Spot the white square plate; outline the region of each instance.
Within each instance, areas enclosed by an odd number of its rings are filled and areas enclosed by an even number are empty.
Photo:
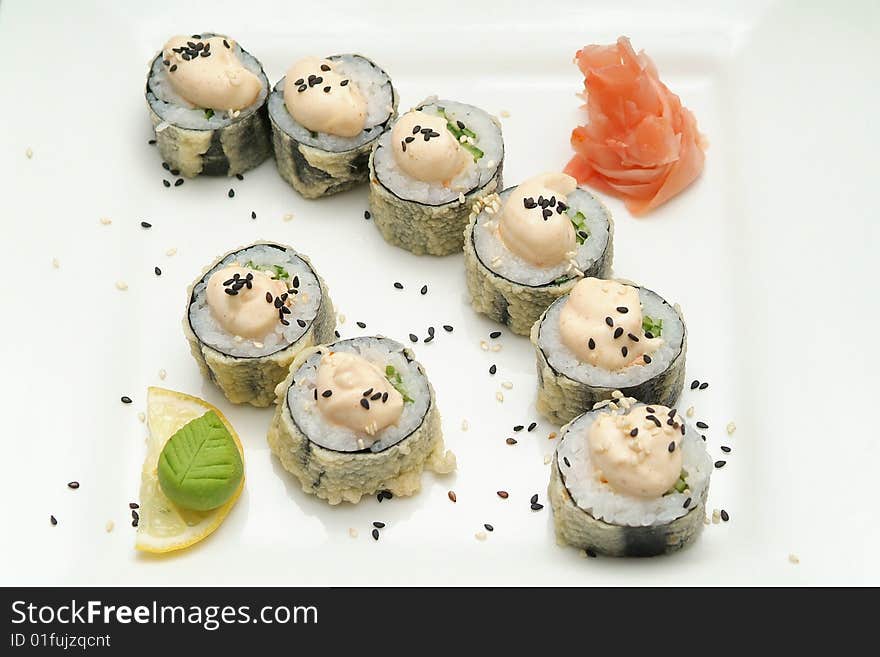
[[[876,273],[877,222],[868,222],[876,188],[877,4],[865,1],[810,7],[798,2],[534,2],[422,5],[404,2],[212,2],[208,12],[180,2],[118,3],[3,3],[0,9],[0,84],[4,119],[0,127],[0,215],[3,225],[2,400],[2,584],[301,584],[649,584],[878,583],[878,564],[868,548],[880,539],[875,489],[878,450],[868,384],[877,380],[873,344],[878,318],[876,291],[865,289]],[[715,459],[721,444],[732,445],[727,467],[714,473],[708,508],[728,509],[732,521],[708,526],[695,546],[672,557],[647,560],[585,559],[554,544],[550,509],[530,512],[527,498],[537,491],[544,502],[554,427],[544,422],[513,446],[505,444],[513,425],[536,420],[534,358],[528,340],[504,332],[498,353],[479,348],[494,326],[467,305],[461,256],[419,258],[387,245],[364,215],[366,188],[319,201],[303,201],[266,162],[243,180],[197,179],[166,190],[143,98],[147,62],[169,35],[208,29],[232,34],[262,61],[272,81],[299,55],[362,51],[388,70],[401,94],[401,110],[436,92],[501,114],[506,145],[505,183],[564,165],[570,155],[569,132],[583,118],[576,95],[583,81],[571,58],[578,47],[627,35],[654,58],[666,83],[693,109],[711,144],[704,174],[692,188],[644,219],[633,219],[618,200],[607,199],[616,219],[615,274],[643,282],[683,307],[690,331],[687,378],[711,381],[708,391],[686,392],[680,404],[710,424],[708,445]],[[288,243],[312,257],[345,321],[342,336],[377,332],[399,339],[437,326],[437,340],[413,346],[436,387],[448,446],[458,454],[459,471],[445,478],[426,475],[422,492],[414,498],[333,508],[303,493],[271,455],[264,436],[272,411],[231,406],[200,376],[180,330],[187,285],[217,254],[260,238]],[[137,498],[145,428],[138,420],[150,384],[198,395],[221,407],[245,443],[248,484],[236,508],[214,536],[190,551],[157,559],[135,553],[127,503]],[[368,534],[374,519],[388,523],[378,544]],[[474,539],[484,522],[496,527],[484,543]],[[739,427],[731,438],[724,431],[729,420]]]

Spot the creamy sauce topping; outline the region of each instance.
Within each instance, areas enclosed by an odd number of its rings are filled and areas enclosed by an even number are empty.
[[[294,297],[289,294],[286,285],[283,281],[273,279],[264,272],[247,268],[237,264],[225,267],[214,273],[208,281],[206,296],[208,305],[212,314],[223,329],[233,335],[251,339],[261,339],[270,333],[279,322],[289,322],[285,317],[290,314]]]
[[[675,411],[659,405],[633,407],[627,414],[601,413],[593,423],[589,431],[588,442],[595,476],[619,493],[645,498],[657,498],[671,490],[681,476],[682,462],[681,444],[683,420]]]
[[[656,351],[664,341],[658,337],[647,337],[642,326],[642,309],[636,288],[614,281],[587,277],[576,284],[560,313],[559,321],[560,333],[563,343],[582,361],[610,371],[616,371],[632,365],[642,365],[651,362],[650,354]]]
[[[533,265],[540,267],[552,267],[573,257],[576,247],[576,236],[574,228],[567,214],[567,195],[577,188],[577,181],[572,177],[562,173],[545,173],[527,180],[510,193],[503,206],[498,227],[499,236],[507,249]]]
[[[364,131],[367,115],[367,103],[356,84],[335,71],[333,61],[314,57],[307,57],[298,61],[287,71],[284,86],[284,100],[287,110],[296,121],[309,130],[344,137],[353,137]]]
[[[321,358],[317,372],[316,387],[316,400],[319,411],[330,422],[366,434],[365,447],[371,445],[377,433],[389,426],[397,423],[402,414],[404,401],[402,395],[392,386],[378,367],[359,355],[347,352],[330,352]]]
[[[462,147],[447,127],[447,122],[445,118],[416,110],[405,114],[395,123],[391,136],[391,143],[395,160],[402,171],[411,177],[424,182],[448,184],[462,172],[473,161],[473,157]]]
[[[175,35],[163,47],[163,60],[171,85],[175,92],[196,107],[221,111],[241,110],[253,104],[260,92],[262,85],[259,77],[245,68],[233,52],[234,40],[218,36],[205,39]]]

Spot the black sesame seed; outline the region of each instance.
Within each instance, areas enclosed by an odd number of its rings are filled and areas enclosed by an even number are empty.
[[[625,346],[624,345],[621,349],[622,356],[625,358],[628,356],[628,348]]]
[[[612,327],[614,324],[612,319],[610,316],[605,318],[605,323],[610,327]]]
[[[588,342],[588,346],[590,350],[594,350],[596,346],[595,340],[592,338],[590,338]]]
[[[725,522],[728,522],[730,518],[729,513],[725,510],[722,509],[720,513],[721,520]]]
[[[383,393],[379,392],[377,392],[370,396],[370,400],[372,401],[376,401],[383,397]]]
[[[325,86],[323,89],[323,90],[325,93],[329,93],[331,91],[331,87],[329,86]]]
[[[394,285],[395,288],[399,290],[400,290],[404,289],[404,285],[399,282],[395,282]]]
[[[302,319],[300,318],[296,320],[298,325],[302,328],[303,328],[306,326],[306,322]]]
[[[427,285],[423,285],[420,291],[421,295],[426,295],[428,290],[428,289]]]
[[[383,490],[381,493],[384,498],[389,500],[393,498],[393,494],[391,491],[387,490]]]
[[[340,86],[344,87],[348,85],[349,84],[349,80],[347,79],[340,81]]]
[[[273,301],[273,297],[271,293],[272,292],[267,291],[265,295],[265,296],[267,303],[272,303]]]
[[[380,533],[379,533],[378,529],[374,528],[371,533],[375,541],[379,540]]]
[[[730,453],[731,451],[731,447],[724,445],[723,445],[719,448],[725,453]]]
[[[341,338],[341,336],[338,330],[335,330],[334,333],[336,338]]]
[[[170,166],[168,162],[162,162],[162,167],[167,171],[171,170],[170,169]]]
[[[543,505],[541,504],[536,504],[531,504],[531,510],[536,511],[543,509]]]
[[[510,496],[508,492],[503,490],[500,490],[495,493],[502,499],[506,499]]]
[[[633,334],[632,333],[628,333],[627,336],[629,339],[635,342],[639,342],[639,338]]]
[[[704,382],[699,385],[699,390],[704,390],[709,387],[709,383],[708,382]]]
[[[252,211],[251,213],[251,217],[254,221],[256,219],[256,215],[255,211]]]
[[[302,84],[298,87],[297,91],[300,93],[303,92],[308,88],[306,84]]]
[[[363,214],[365,220],[369,220],[371,218],[371,214],[368,210],[364,212],[364,216]]]
[[[244,176],[240,173],[238,173],[234,176],[240,181],[242,181],[244,180]]]
[[[614,332],[613,336],[616,340],[617,339],[621,336],[622,336],[624,331],[622,327],[617,327]]]
[[[490,339],[496,339],[501,336],[501,331],[494,331],[489,334]]]
[[[148,144],[151,145],[155,145],[157,142],[157,140],[155,139],[150,139],[149,141],[148,139]]]
[[[417,343],[419,339],[415,334],[410,333],[409,336],[410,341],[414,343]]]
[[[683,506],[683,508],[687,509],[690,505],[692,501],[693,500],[689,497],[684,501]]]
[[[366,328],[366,324],[364,322],[360,321],[359,321],[355,323],[359,328],[364,329]]]
[[[383,493],[381,492],[377,494],[377,500],[380,504],[383,501],[384,497]]]
[[[619,313],[624,314],[628,313],[628,308],[623,306],[619,306],[621,307],[617,307],[616,309]]]
[[[675,451],[675,442],[673,441],[671,441],[668,446],[668,451],[671,453]]]
[[[693,390],[698,388],[700,384],[701,383],[697,380],[695,380],[691,382],[690,389]]]
[[[532,431],[536,428],[537,424],[536,422],[531,422],[533,423],[530,423],[527,429],[527,431],[531,432]]]
[[[305,80],[302,78],[298,78],[294,83],[294,85],[298,86],[303,84]]]
[[[654,337],[652,333],[647,331],[645,333],[645,337],[649,339],[651,339]]]
[[[330,71],[331,70],[329,65],[325,64],[321,64],[320,69],[321,71],[326,72]]]
[[[511,437],[510,437],[505,440],[506,444],[511,445],[515,445],[519,442],[517,440]]]
[[[513,431],[518,432],[524,429],[524,425],[516,425],[513,427]]]
[[[497,370],[497,366],[494,364],[492,364],[489,369],[489,374],[492,375],[496,374]]]
[[[492,532],[494,531],[494,527],[490,524],[486,523],[483,526],[487,531]]]
[[[154,272],[156,276],[161,276],[162,272],[160,268],[157,266],[154,267]]]
[[[375,528],[380,529],[385,528],[386,524],[384,522],[376,521],[372,523]]]
[[[597,558],[597,554],[592,548],[588,548],[586,549],[585,550],[585,554],[590,558]]]
[[[313,392],[313,396],[316,401],[318,397],[318,395],[317,388],[315,388]]]
[[[230,188],[228,192],[228,196],[229,198],[233,198],[235,195],[235,193],[234,189]]]
[[[568,460],[567,456],[562,458],[566,466],[567,467],[571,467],[570,461]]]
[[[332,394],[332,390],[328,389],[329,390],[326,390],[322,393],[321,394],[322,397],[327,398],[331,397],[333,393]]]
[[[657,427],[662,427],[662,423],[653,415],[648,415],[647,414],[646,419],[652,421],[656,424]]]
[[[129,508],[132,509],[137,509],[139,508],[139,504],[135,502],[130,502],[129,504]]]
[[[122,403],[127,404],[131,404],[132,400],[129,396],[123,395],[120,399]]]
[[[726,465],[726,461],[722,460],[717,460],[719,461],[715,461],[714,466],[715,468],[719,469],[725,466]]]
[[[654,413],[655,411],[655,409],[649,406],[646,409],[648,413]]]
[[[172,185],[171,184],[167,179],[163,179],[163,185],[167,188],[168,188]]]
[[[299,280],[298,275],[295,275],[292,281],[292,287],[294,288],[298,288],[300,283]]]
[[[697,421],[699,422],[696,422],[696,426],[701,429],[707,429],[709,428],[707,423],[701,421]]]
[[[645,364],[650,364],[652,361],[651,357],[649,355],[645,354],[644,353],[643,358]]]
[[[381,396],[382,403],[387,403],[388,397],[389,397],[389,393],[388,392],[384,392]]]
[[[169,69],[170,72],[174,72],[177,70],[178,66],[177,64],[173,64]]]
[[[448,332],[453,332],[454,328],[453,326],[449,325],[443,325],[443,329]]]
[[[433,337],[435,334],[435,329],[433,326],[429,326],[427,330],[429,336]]]
[[[55,526],[59,523],[54,515],[50,515],[50,523],[54,526]]]
[[[537,503],[538,499],[538,494],[534,494],[530,499],[530,503],[533,504]]]
[[[373,387],[370,387],[362,393],[362,396],[365,397],[369,397],[372,393],[374,389]]]
[[[365,399],[367,398],[362,397],[360,400],[360,404],[364,409],[368,410],[370,409],[370,405],[369,400]]]
[[[630,435],[632,437],[636,437],[638,434],[638,428],[636,427],[631,430]]]
[[[80,487],[80,483],[77,481],[72,481],[67,484],[67,486],[71,489],[77,489]]]
[[[182,178],[180,178],[175,181],[174,186],[177,187],[182,186],[180,185],[184,184],[184,179]]]

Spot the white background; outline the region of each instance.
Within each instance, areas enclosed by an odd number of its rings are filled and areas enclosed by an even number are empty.
[[[0,273],[0,398],[2,405],[0,584],[723,584],[880,583],[873,546],[878,543],[876,382],[877,106],[878,7],[874,2],[442,2],[26,2],[19,0],[0,5],[0,212],[4,265]],[[401,110],[434,93],[482,106],[504,117],[506,185],[565,164],[570,130],[583,118],[575,95],[583,81],[571,59],[577,47],[627,35],[654,58],[665,82],[693,109],[711,144],[704,175],[691,189],[645,219],[632,219],[618,200],[607,200],[616,218],[615,274],[639,281],[682,305],[690,330],[687,376],[712,384],[680,402],[710,424],[708,447],[715,459],[729,443],[728,466],[714,473],[708,507],[729,510],[731,522],[709,526],[694,547],[672,557],[644,560],[585,559],[554,544],[550,508],[531,513],[527,499],[537,491],[545,503],[549,423],[507,445],[512,425],[536,420],[534,358],[528,340],[504,333],[501,352],[482,352],[478,344],[494,327],[467,306],[461,256],[419,258],[387,245],[364,218],[366,188],[316,202],[303,201],[278,177],[271,161],[239,180],[200,179],[166,190],[143,96],[147,63],[170,35],[205,30],[230,33],[262,61],[272,82],[299,56],[361,51],[387,69],[401,93]],[[414,346],[437,389],[447,442],[459,457],[459,473],[444,479],[426,475],[422,493],[411,499],[333,508],[303,493],[271,456],[264,437],[271,411],[232,407],[198,373],[181,332],[186,286],[217,254],[259,238],[284,242],[311,256],[345,318],[343,337],[362,333],[354,323],[399,339],[437,327],[435,343]],[[148,386],[159,384],[203,397],[220,407],[238,429],[246,448],[247,488],[217,534],[185,553],[157,559],[135,553],[127,503],[137,497],[145,427],[138,422]],[[368,536],[373,519],[388,523],[378,544]],[[484,543],[473,537],[486,521],[496,528]],[[514,383],[501,404],[494,399],[502,381]],[[732,419],[739,429],[728,439],[723,427]]]

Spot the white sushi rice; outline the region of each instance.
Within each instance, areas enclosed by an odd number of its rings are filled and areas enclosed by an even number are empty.
[[[314,396],[317,377],[317,370],[322,354],[316,353],[309,357],[294,373],[293,382],[288,391],[287,399],[293,420],[302,432],[313,442],[328,449],[347,452],[360,451],[358,440],[376,440],[369,448],[372,452],[380,452],[398,443],[415,431],[422,423],[427,412],[431,397],[427,379],[416,363],[406,357],[403,345],[387,338],[363,337],[340,341],[325,347],[330,351],[353,353],[361,356],[375,365],[384,373],[388,365],[392,365],[401,376],[403,389],[413,401],[404,403],[403,412],[397,423],[386,428],[371,437],[364,433],[355,431],[326,421],[318,408]]]
[[[508,249],[500,237],[497,228],[498,215],[491,215],[484,210],[477,217],[474,232],[474,244],[476,252],[484,266],[496,274],[513,282],[534,287],[546,285],[566,275],[572,276],[576,275],[568,261],[552,267],[539,267],[530,263]],[[610,230],[610,213],[601,201],[584,189],[579,188],[567,196],[568,214],[573,217],[580,211],[585,217],[584,224],[589,237],[577,246],[574,258],[581,272],[585,271],[601,258],[607,248]],[[511,187],[500,194],[503,203],[515,188]]]
[[[712,463],[700,434],[688,424],[680,445],[682,452],[682,468],[686,473],[685,480],[688,487],[684,493],[674,492],[652,499],[641,498],[616,492],[609,485],[600,481],[593,466],[588,441],[589,429],[600,413],[627,414],[629,410],[621,408],[615,411],[605,409],[588,412],[572,421],[562,437],[557,449],[557,462],[564,483],[576,505],[597,519],[611,524],[636,527],[665,524],[685,515],[703,496],[708,485],[712,469]],[[685,500],[690,497],[692,501],[688,508],[684,508]],[[635,408],[643,404],[635,404],[630,408]]]
[[[610,371],[582,361],[562,342],[559,325],[559,319],[562,308],[568,300],[568,295],[562,297],[549,307],[541,324],[538,339],[538,346],[544,353],[551,367],[556,371],[572,379],[592,386],[619,389],[638,385],[665,371],[680,353],[685,328],[677,312],[657,294],[640,286],[638,290],[643,316],[650,316],[655,322],[662,319],[662,331],[660,337],[663,341],[659,349],[651,354],[651,364],[633,365],[618,371]]]
[[[284,103],[284,76],[275,86],[269,98],[268,108],[270,116],[276,125],[298,142],[330,152],[342,152],[354,149],[378,137],[394,111],[393,102],[393,92],[390,79],[386,72],[364,57],[356,54],[344,54],[328,57],[334,64],[336,72],[350,79],[357,87],[367,102],[367,114],[364,131],[353,137],[345,137],[324,133],[317,133],[317,136],[293,119]]]
[[[391,130],[386,131],[379,140],[374,155],[373,164],[376,175],[383,186],[400,198],[426,205],[440,205],[458,200],[461,195],[483,186],[492,179],[503,159],[504,149],[500,125],[488,113],[474,106],[447,100],[431,98],[415,109],[438,116],[440,107],[444,108],[446,118],[451,122],[460,121],[477,135],[475,145],[485,154],[476,162],[471,161],[464,171],[446,186],[439,183],[431,183],[418,180],[401,171],[396,162],[391,145]]]
[[[163,121],[175,126],[188,129],[212,130],[225,127],[251,114],[263,104],[269,91],[268,81],[258,60],[242,49],[236,41],[233,47],[234,53],[244,67],[261,79],[262,86],[259,95],[252,105],[241,110],[238,115],[233,116],[227,111],[215,108],[215,114],[210,118],[206,117],[204,108],[198,108],[178,94],[171,85],[168,68],[162,62],[162,52],[152,62],[148,83],[147,98],[151,106]],[[201,33],[202,39],[207,39],[218,35],[210,33]]]
[[[263,244],[257,244],[227,256],[210,268],[193,290],[193,299],[189,308],[189,320],[195,334],[201,342],[225,354],[238,357],[259,357],[269,355],[287,347],[299,340],[308,329],[317,315],[322,299],[319,283],[310,266],[291,249],[283,249]],[[293,295],[292,313],[286,316],[290,324],[285,326],[278,322],[273,331],[263,339],[255,341],[230,334],[218,323],[207,303],[207,282],[216,271],[232,264],[246,265],[249,261],[258,266],[270,267],[275,264],[283,267],[290,276],[283,281],[289,286],[296,275],[299,279],[298,294]],[[297,319],[305,321],[305,327],[298,325]]]

